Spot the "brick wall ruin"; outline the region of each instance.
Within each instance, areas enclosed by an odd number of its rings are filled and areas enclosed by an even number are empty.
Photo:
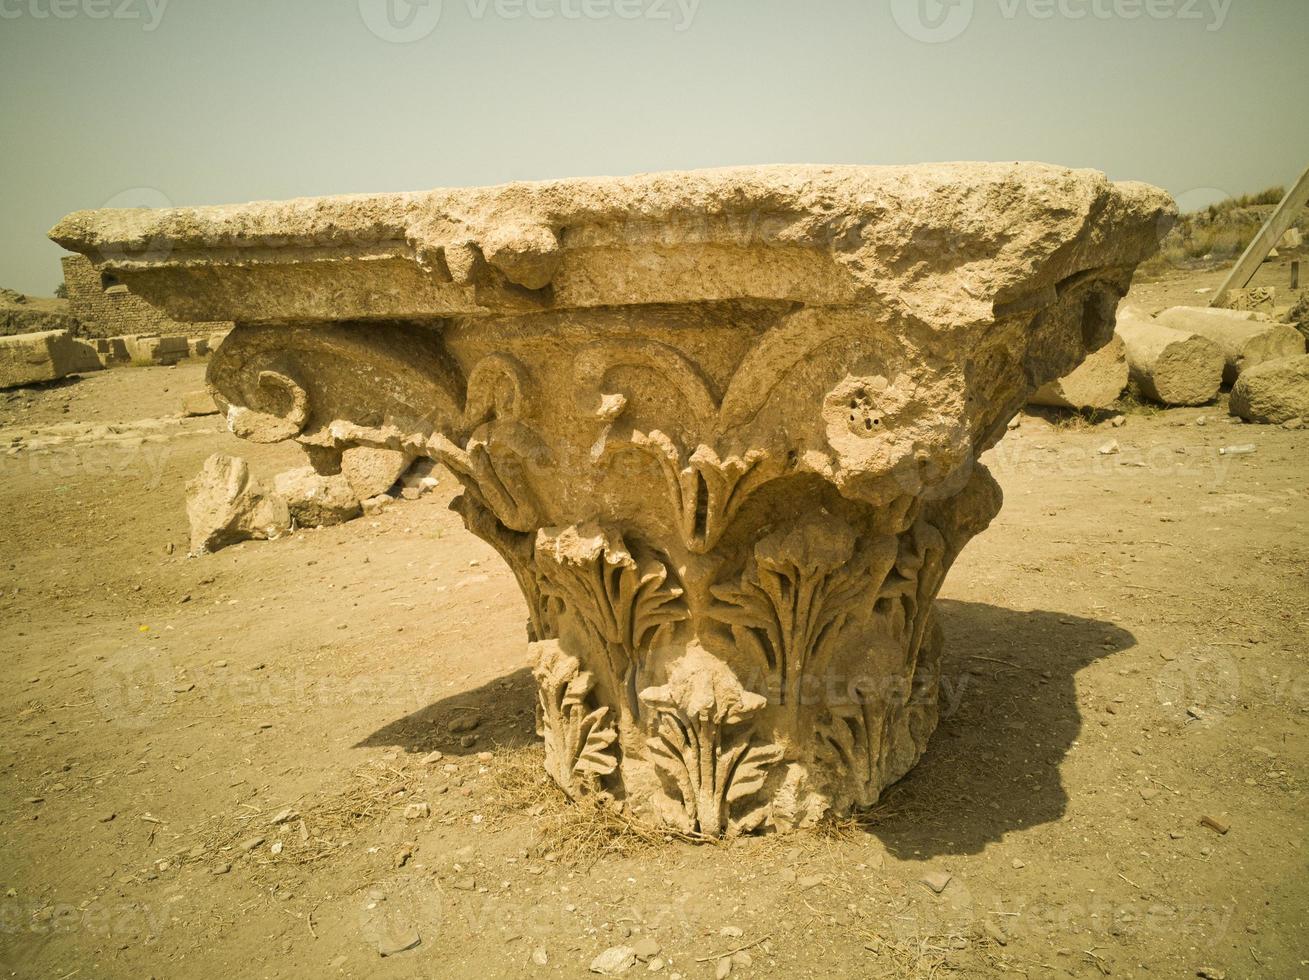
[[[199,336],[228,330],[233,324],[226,322],[184,323],[173,320],[158,309],[127,290],[126,286],[114,280],[111,274],[98,272],[85,256],[71,255],[62,258],[64,277],[72,314],[80,320],[83,334],[92,337],[108,337],[138,334],[183,335]]]

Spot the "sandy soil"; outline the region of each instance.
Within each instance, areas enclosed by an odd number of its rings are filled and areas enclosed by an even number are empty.
[[[188,559],[183,484],[215,450],[244,455],[265,474],[298,462],[293,447],[240,444],[214,418],[176,419],[179,395],[201,385],[203,364],[119,370],[0,398],[0,646],[4,650],[0,966],[19,977],[579,977],[605,948],[652,939],[664,976],[714,977],[732,951],[731,976],[1143,976],[1309,977],[1309,662],[1309,432],[1233,424],[1223,408],[1129,412],[1124,426],[1027,417],[987,458],[1007,494],[1001,517],[965,550],[940,602],[948,640],[944,719],[923,761],[860,826],[700,846],[599,826],[542,784],[524,647],[525,608],[507,569],[444,508],[456,489],[447,474],[434,494],[348,524]],[[1138,290],[1145,305],[1191,302],[1222,275],[1178,273]],[[919,880],[932,871],[953,876],[939,895]],[[1220,456],[1219,447],[1253,442],[1254,455]]]

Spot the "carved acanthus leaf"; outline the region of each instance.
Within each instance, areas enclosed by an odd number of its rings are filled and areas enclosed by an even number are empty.
[[[805,675],[820,675],[840,641],[842,629],[850,619],[866,615],[876,589],[892,565],[897,548],[894,536],[860,543],[851,527],[832,516],[814,516],[789,530],[772,533],[755,544],[753,560],[737,582],[710,587],[717,602],[710,615],[728,626],[738,647],[751,655],[770,678],[770,687],[782,705],[793,705]]]
[[[767,816],[767,802],[760,795],[772,767],[783,756],[781,746],[758,742],[754,736],[754,717],[766,704],[764,697],[744,690],[730,669],[695,646],[673,666],[666,684],[641,691],[640,698],[654,716],[655,735],[646,742],[664,791],[655,804],[665,820],[687,833],[697,832],[710,836],[756,829]]]
[[[681,588],[670,583],[670,571],[663,561],[651,554],[632,555],[620,534],[592,524],[560,528],[545,528],[537,534],[535,556],[547,625],[554,636],[572,636],[580,646],[600,654],[588,668],[597,671],[615,703],[626,704],[635,716],[638,707],[631,698],[634,673],[642,666],[650,650],[658,644],[661,633],[688,616]]]
[[[543,736],[545,744],[545,767],[549,775],[573,798],[595,790],[600,777],[608,775],[617,768],[617,732],[608,721],[609,708],[604,706],[588,709],[595,680],[590,673],[582,670],[578,659],[562,650],[557,639],[529,644],[529,659],[538,687],[538,734]]]

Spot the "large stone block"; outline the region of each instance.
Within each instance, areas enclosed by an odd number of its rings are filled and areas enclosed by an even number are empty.
[[[1126,309],[1118,314],[1116,332],[1125,345],[1131,379],[1145,396],[1164,405],[1187,406],[1207,404],[1216,398],[1221,385],[1225,360],[1221,349],[1213,342],[1195,333],[1173,329],[1152,319],[1142,311]]]
[[[243,540],[276,538],[291,528],[291,515],[286,501],[269,486],[251,476],[246,460],[217,453],[209,457],[200,473],[187,484],[187,510],[191,533],[191,551],[198,554],[214,551]]]
[[[1029,404],[1087,410],[1107,410],[1114,406],[1129,382],[1129,371],[1125,347],[1121,338],[1115,335],[1105,346],[1091,354],[1068,375],[1040,387],[1029,400]]]
[[[89,369],[86,348],[72,337],[67,331],[55,330],[0,337],[0,388],[8,388],[55,380]]]
[[[1296,328],[1288,324],[1274,322],[1267,315],[1256,312],[1204,307],[1174,307],[1157,314],[1156,321],[1166,326],[1200,335],[1216,343],[1223,352],[1225,360],[1223,383],[1233,385],[1241,372],[1262,362],[1305,353],[1305,340]]]
[[[170,365],[188,357],[190,350],[186,336],[127,335],[122,338],[131,363],[139,366],[154,365]]]
[[[1230,413],[1251,422],[1282,423],[1296,419],[1309,420],[1309,355],[1300,355],[1264,362],[1243,372],[1231,392],[1229,407]]]
[[[441,462],[464,486],[456,509],[509,563],[527,601],[529,663],[537,683],[546,770],[570,796],[605,794],[636,817],[707,836],[792,827],[869,804],[918,760],[936,723],[942,640],[933,601],[956,554],[998,512],[1000,491],[978,459],[1038,386],[1067,374],[1112,337],[1115,310],[1137,264],[1154,252],[1175,211],[1167,194],[1140,184],[1112,184],[1099,174],[1030,164],[751,168],[165,211],[75,213],[51,234],[69,249],[96,256],[137,293],[180,319],[238,322],[211,358],[208,377],[235,433],[261,441],[298,440],[321,477],[390,482],[408,457]],[[141,242],[172,242],[167,254],[144,252]]]

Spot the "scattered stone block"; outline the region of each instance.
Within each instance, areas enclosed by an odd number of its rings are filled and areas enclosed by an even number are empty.
[[[101,359],[95,346],[82,340],[74,338],[72,341],[75,366],[72,372],[79,374],[102,370],[106,367]]]
[[[399,450],[361,446],[355,446],[344,450],[341,459],[341,471],[358,499],[368,499],[389,490],[412,463],[414,457]]]
[[[291,517],[286,501],[261,482],[251,478],[246,460],[216,453],[207,460],[199,475],[187,483],[187,511],[191,529],[191,550],[197,554],[211,552],[243,540],[276,538],[290,529]]]
[[[1309,419],[1309,353],[1263,362],[1243,372],[1232,389],[1229,405],[1231,414],[1251,422],[1279,424],[1298,419]]]
[[[79,344],[67,331],[57,330],[0,337],[0,388],[9,388],[56,380],[83,369],[86,357],[83,349],[86,345]]]
[[[1028,400],[1029,404],[1054,407],[1093,410],[1106,410],[1112,407],[1129,383],[1129,371],[1125,347],[1121,338],[1115,335],[1105,346],[1089,355],[1074,371],[1060,379],[1041,386]]]
[[[182,415],[189,417],[195,417],[213,415],[220,411],[210,391],[206,389],[202,389],[185,393],[182,397]]]
[[[189,356],[189,347],[185,336],[127,335],[122,338],[131,363],[138,366],[155,365],[172,365]]]
[[[1276,289],[1272,287],[1258,287],[1246,289],[1229,291],[1222,299],[1219,307],[1234,310],[1245,310],[1272,313],[1276,305]]]
[[[210,352],[210,343],[207,337],[199,338],[187,338],[189,357],[200,357],[207,356]]]
[[[1225,359],[1223,383],[1233,385],[1242,371],[1262,362],[1305,353],[1305,340],[1298,330],[1288,324],[1274,322],[1263,313],[1203,307],[1174,307],[1159,313],[1154,321],[1172,328],[1197,334],[1214,342],[1222,349]]]
[[[1207,338],[1160,324],[1139,311],[1127,310],[1119,313],[1116,332],[1124,342],[1131,379],[1146,397],[1165,405],[1189,406],[1206,404],[1217,396],[1221,384],[1225,360],[1221,349]]]
[[[286,502],[292,516],[298,525],[306,527],[328,526],[343,523],[359,516],[361,512],[361,504],[343,475],[324,476],[315,472],[311,466],[280,473],[274,479],[275,490]]]

